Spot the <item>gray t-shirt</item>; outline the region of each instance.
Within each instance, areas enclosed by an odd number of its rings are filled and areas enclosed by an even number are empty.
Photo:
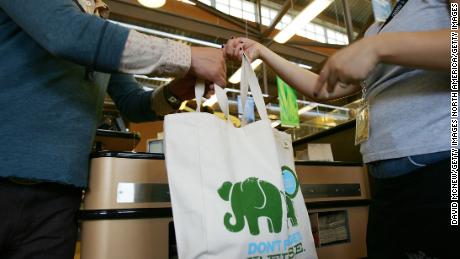
[[[361,151],[364,162],[368,162],[443,151],[450,149],[450,75],[448,71],[431,71],[384,64],[379,64],[372,72],[365,81],[370,109],[370,135],[368,140],[361,145]],[[397,15],[382,29],[380,33],[390,32],[427,31],[448,28],[450,24],[450,17],[447,0],[409,0]],[[376,23],[370,27],[365,36],[377,34],[383,23]]]

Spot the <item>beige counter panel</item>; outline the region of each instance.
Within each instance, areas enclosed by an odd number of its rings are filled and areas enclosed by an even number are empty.
[[[142,219],[89,220],[82,221],[82,236],[81,259],[127,259],[143,259],[150,258],[167,259],[169,254],[169,224],[173,218],[165,217]],[[159,184],[164,187],[167,183],[167,176],[164,159],[138,159],[115,157],[99,157],[92,159],[89,188],[85,195],[84,209],[88,210],[152,208],[170,208],[170,202],[145,202],[117,203],[117,188],[119,183]],[[361,196],[345,197],[333,197],[309,198],[305,201],[310,204],[317,202],[352,201],[366,200],[370,199],[366,168],[358,166],[325,166],[297,165],[296,170],[301,184],[360,184]],[[317,249],[320,259],[353,259],[366,257],[365,234],[367,222],[367,206],[357,206],[336,208],[332,206],[324,209],[309,209],[310,213],[339,210],[347,211],[350,238],[350,242],[323,246]]]
[[[362,166],[320,166],[296,165],[296,170],[300,183],[307,184],[360,184],[361,196],[340,197],[322,198],[307,198],[306,202],[328,201],[341,200],[347,200],[370,199],[369,182],[366,167]]]
[[[91,164],[89,187],[85,195],[84,209],[88,210],[93,209],[113,209],[136,208],[147,208],[170,207],[170,203],[117,203],[117,187],[119,182],[140,183],[151,183],[168,184],[167,175],[164,160],[146,159],[133,159],[121,158],[101,157],[92,159]]]
[[[144,219],[122,220],[108,220],[86,221],[82,226],[82,240],[86,240],[81,244],[81,258],[96,259],[125,259],[150,258],[167,259],[169,255],[169,230],[168,225],[172,218],[160,218],[156,219]]]

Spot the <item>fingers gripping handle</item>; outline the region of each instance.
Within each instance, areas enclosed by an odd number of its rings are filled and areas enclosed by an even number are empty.
[[[262,92],[256,76],[245,54],[243,54],[242,63],[242,68],[240,90],[243,112],[243,125],[246,125],[245,119],[247,115],[246,102],[248,94],[248,90],[250,89],[259,115],[262,120],[268,120],[268,116],[263,97]],[[215,84],[214,90],[216,94],[217,100],[222,111],[225,115],[228,121],[229,117],[229,110],[228,99],[226,95],[226,91],[219,86]],[[195,89],[195,94],[197,106],[196,112],[200,112],[200,108],[205,90],[205,85],[203,80],[198,80]]]

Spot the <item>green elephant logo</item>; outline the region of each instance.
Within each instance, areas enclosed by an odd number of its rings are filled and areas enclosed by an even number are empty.
[[[259,179],[255,177],[248,178],[242,182],[233,183],[226,181],[218,190],[218,194],[222,199],[231,203],[232,213],[228,212],[224,215],[224,224],[227,229],[232,232],[240,232],[247,222],[251,235],[258,235],[260,231],[258,223],[258,218],[263,217],[267,219],[268,228],[270,233],[277,233],[281,232],[282,226],[283,210],[282,201],[286,201],[287,213],[287,217],[293,227],[298,225],[292,200],[296,195],[299,188],[299,184],[295,173],[287,167],[283,166],[282,173],[285,186],[285,192],[280,191],[277,187],[270,183]]]

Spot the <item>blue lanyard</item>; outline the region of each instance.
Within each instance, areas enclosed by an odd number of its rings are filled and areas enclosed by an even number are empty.
[[[400,11],[409,0],[399,0],[396,5],[392,11],[392,12],[385,22],[384,23],[380,28],[378,32],[380,32]]]

